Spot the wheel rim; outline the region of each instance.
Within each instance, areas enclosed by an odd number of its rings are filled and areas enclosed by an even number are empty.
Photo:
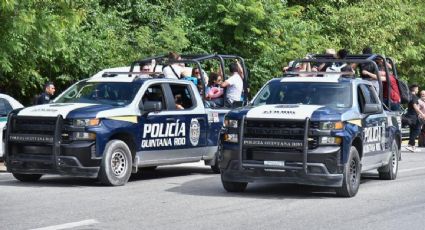
[[[352,188],[355,188],[357,185],[359,178],[358,172],[357,161],[354,159],[352,159],[350,163],[350,180]]]
[[[125,155],[122,151],[117,151],[113,153],[111,159],[111,169],[115,176],[120,177],[124,175],[125,175],[127,168],[127,161]]]
[[[391,163],[392,165],[392,171],[393,175],[396,174],[398,165],[398,154],[397,147],[395,147],[393,146]]]

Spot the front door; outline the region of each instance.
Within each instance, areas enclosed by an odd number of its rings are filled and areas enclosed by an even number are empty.
[[[388,132],[387,127],[388,127],[388,123],[386,115],[381,112],[374,114],[366,114],[361,110],[363,118],[362,120],[363,134],[363,158],[362,160],[363,168],[366,169],[370,167],[374,167],[378,164],[382,163],[387,156],[388,148],[386,133]],[[359,99],[360,109],[363,111],[365,104],[373,104],[381,107],[381,103],[379,100],[376,92],[372,85],[363,84],[359,86]]]

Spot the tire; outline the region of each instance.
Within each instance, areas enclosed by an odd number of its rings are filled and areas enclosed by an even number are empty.
[[[35,182],[39,180],[42,176],[42,174],[25,174],[13,173],[13,176],[18,180],[22,182]]]
[[[217,162],[215,163],[217,164],[213,165],[210,166],[212,171],[217,174],[220,174],[220,169]]]
[[[341,187],[336,189],[336,193],[338,196],[345,197],[352,197],[356,195],[358,191],[360,185],[361,169],[360,158],[357,149],[353,146],[351,146],[350,152],[347,163],[344,165],[343,178],[343,183]]]
[[[218,159],[218,153],[216,153],[215,156],[215,161],[214,165],[212,165],[210,166],[213,172],[217,174],[220,174],[220,171]]]
[[[112,140],[107,143],[104,151],[100,169],[98,177],[98,180],[103,184],[111,186],[121,186],[127,183],[129,179],[131,174],[132,162],[132,157],[131,152],[129,148],[126,143],[120,140]]]
[[[237,192],[244,192],[246,188],[248,183],[246,182],[235,182],[227,181],[223,180],[223,177],[221,177],[222,184],[225,190],[228,192],[236,193]]]
[[[392,180],[396,179],[398,171],[398,167],[399,153],[398,146],[395,140],[393,140],[391,147],[391,154],[390,159],[387,165],[382,167],[378,169],[379,174],[379,178],[383,180]]]

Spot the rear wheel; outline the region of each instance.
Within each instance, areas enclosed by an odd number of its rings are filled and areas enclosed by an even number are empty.
[[[378,169],[380,179],[387,180],[392,180],[396,179],[398,171],[398,169],[399,151],[398,146],[395,140],[393,140],[391,147],[391,156],[389,161],[387,165],[382,167]]]
[[[24,182],[35,182],[37,181],[41,178],[42,174],[27,174],[13,173],[13,176],[18,180]]]
[[[112,140],[107,143],[105,148],[98,177],[100,182],[106,185],[119,186],[124,185],[128,181],[131,174],[132,161],[132,157],[131,152],[126,143],[120,140]]]
[[[246,182],[237,182],[227,181],[223,180],[223,177],[221,177],[222,184],[224,188],[227,192],[244,192],[246,188],[248,183]]]
[[[344,166],[343,179],[343,183],[341,187],[336,189],[336,192],[338,196],[345,197],[351,197],[355,196],[358,191],[360,183],[361,171],[361,169],[360,158],[357,150],[353,145],[350,150],[350,152],[347,163]]]

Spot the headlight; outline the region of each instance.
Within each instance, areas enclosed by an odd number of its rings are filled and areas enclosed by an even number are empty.
[[[324,130],[336,130],[343,129],[344,125],[343,122],[321,122],[319,128],[319,129]]]
[[[83,132],[75,132],[71,135],[73,135],[73,140],[94,140],[96,139],[96,135],[95,133]]]
[[[319,144],[322,145],[337,145],[341,144],[342,140],[341,137],[334,137],[324,136],[319,138]]]
[[[224,141],[228,142],[237,143],[238,141],[238,134],[224,134]]]
[[[224,123],[224,127],[233,128],[238,128],[238,120],[225,119]]]
[[[95,119],[76,119],[73,121],[73,125],[75,126],[82,127],[91,126],[95,126],[99,125],[100,121],[98,118],[93,118]]]

